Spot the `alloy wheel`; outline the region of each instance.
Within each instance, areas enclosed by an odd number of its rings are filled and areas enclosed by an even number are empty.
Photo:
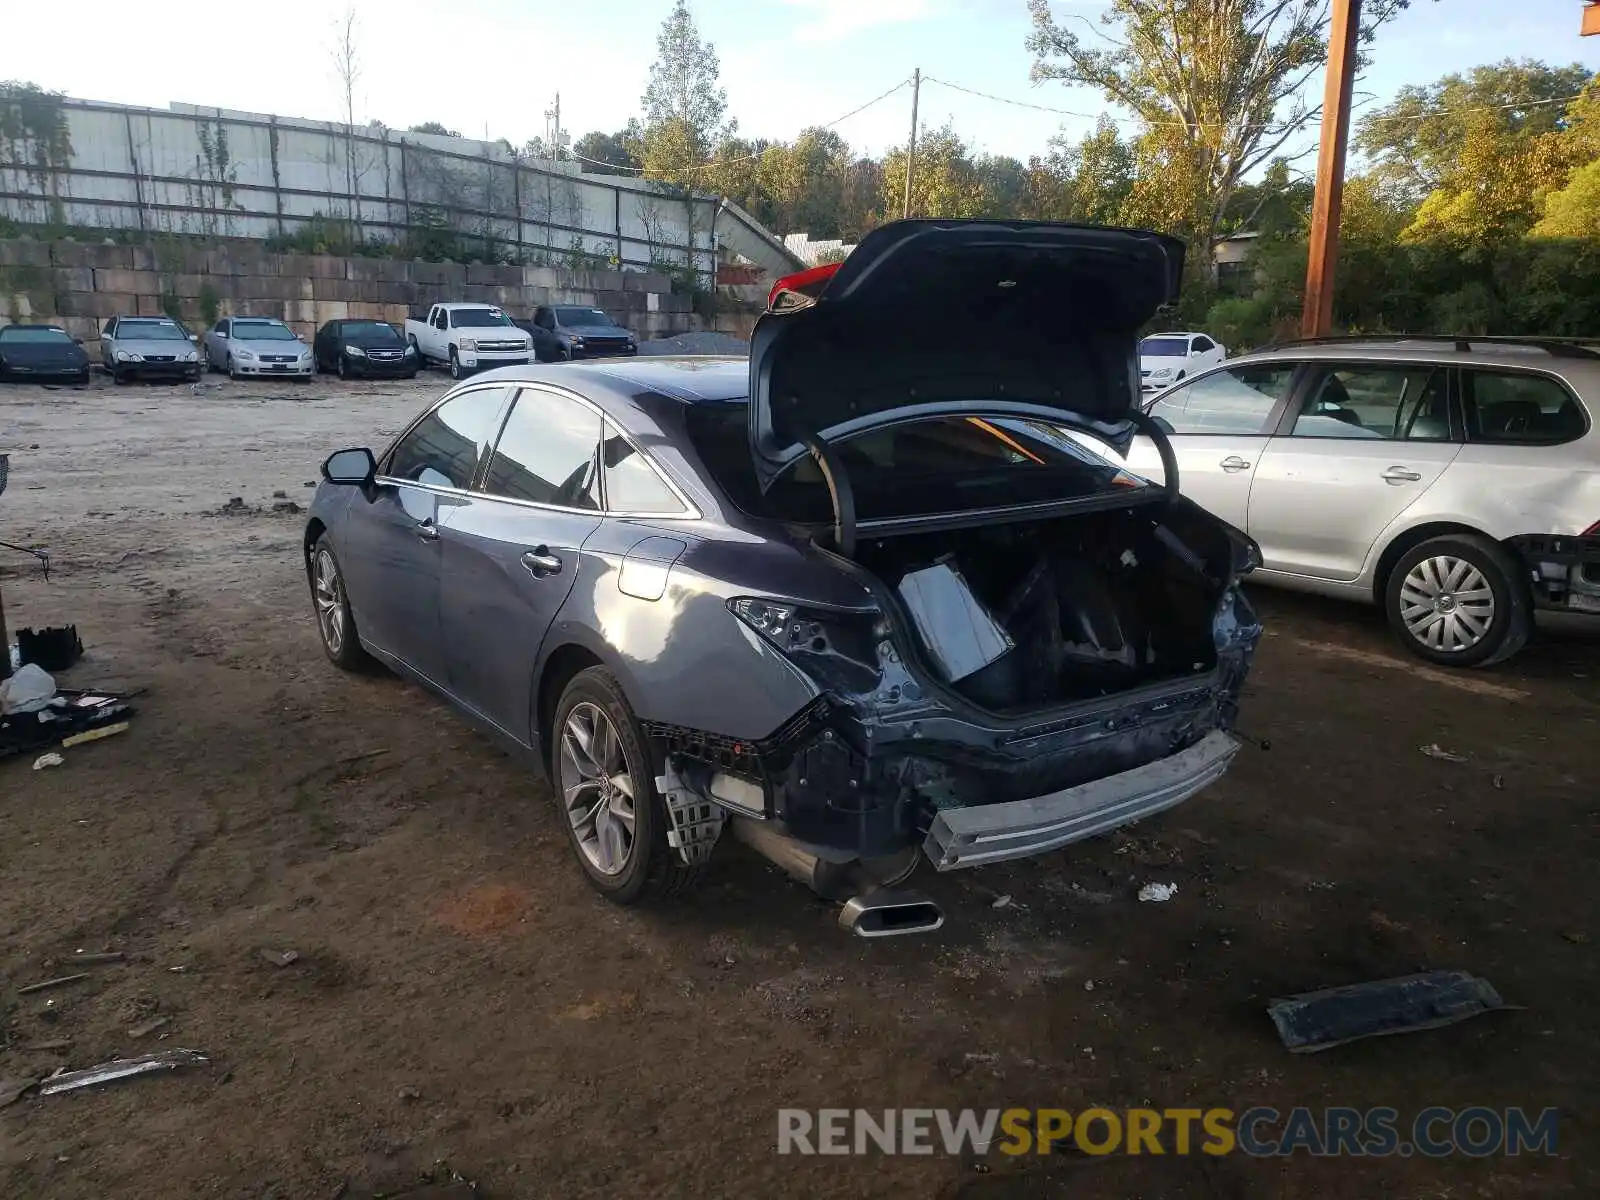
[[[559,767],[563,804],[580,850],[594,870],[611,877],[622,873],[630,861],[635,838],[636,812],[633,781],[624,747],[610,718],[598,705],[584,700],[570,710],[561,733]]]
[[[314,597],[320,631],[329,653],[336,657],[343,651],[345,634],[345,593],[337,564],[328,549],[320,549],[316,555],[314,565]]]
[[[1400,614],[1407,631],[1419,644],[1436,651],[1459,653],[1473,648],[1489,634],[1497,611],[1494,591],[1484,573],[1469,560],[1451,555],[1439,555],[1418,561],[1405,576],[1400,590]]]

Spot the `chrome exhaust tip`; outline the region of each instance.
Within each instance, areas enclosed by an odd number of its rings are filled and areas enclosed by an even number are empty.
[[[853,897],[844,904],[839,917],[840,925],[861,937],[874,938],[934,932],[944,924],[944,913],[931,899],[918,892],[879,889]]]

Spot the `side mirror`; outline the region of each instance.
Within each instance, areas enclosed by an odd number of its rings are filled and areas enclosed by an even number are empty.
[[[199,340],[199,336],[195,334],[189,334],[188,340],[192,343],[198,344]]]
[[[82,337],[74,337],[73,341],[76,345],[81,346],[85,343]]]
[[[324,479],[335,484],[363,486],[371,484],[376,472],[376,461],[370,449],[364,447],[343,450],[333,453],[322,465],[321,472]]]

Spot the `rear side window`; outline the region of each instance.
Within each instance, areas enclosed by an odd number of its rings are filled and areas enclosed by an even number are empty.
[[[599,508],[595,477],[596,450],[601,436],[602,420],[597,413],[567,397],[529,389],[521,392],[505,424],[490,461],[484,489],[490,495],[568,508],[595,510]]]
[[[1268,421],[1279,402],[1288,392],[1295,370],[1293,362],[1245,365],[1212,373],[1164,394],[1149,410],[1149,416],[1165,421],[1176,434],[1214,434],[1265,435],[1268,431]]]
[[[661,515],[680,514],[685,511],[682,504],[653,468],[616,429],[607,423],[602,457],[606,506],[615,513]]]
[[[1446,369],[1428,363],[1399,367],[1342,366],[1324,370],[1312,381],[1290,430],[1291,436],[1355,439],[1445,440],[1451,438]]]
[[[1215,344],[1208,338],[1203,335],[1194,338],[1192,345],[1193,351],[1203,353],[1213,349]]]
[[[1493,444],[1558,444],[1576,439],[1585,432],[1587,421],[1579,401],[1558,381],[1548,376],[1526,373],[1474,370],[1466,372],[1464,404],[1469,442]]]
[[[448,401],[423,418],[396,446],[383,473],[387,476],[432,486],[466,489],[470,484],[483,451],[492,435],[494,422],[503,403],[505,392],[504,388],[485,388],[467,392]]]

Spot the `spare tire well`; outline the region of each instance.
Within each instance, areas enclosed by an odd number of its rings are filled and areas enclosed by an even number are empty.
[[[1436,537],[1454,535],[1463,535],[1486,539],[1488,535],[1475,528],[1464,524],[1451,522],[1434,522],[1412,528],[1395,537],[1382,553],[1373,577],[1373,598],[1375,603],[1383,606],[1389,577],[1398,562],[1409,550],[1423,542]]]

